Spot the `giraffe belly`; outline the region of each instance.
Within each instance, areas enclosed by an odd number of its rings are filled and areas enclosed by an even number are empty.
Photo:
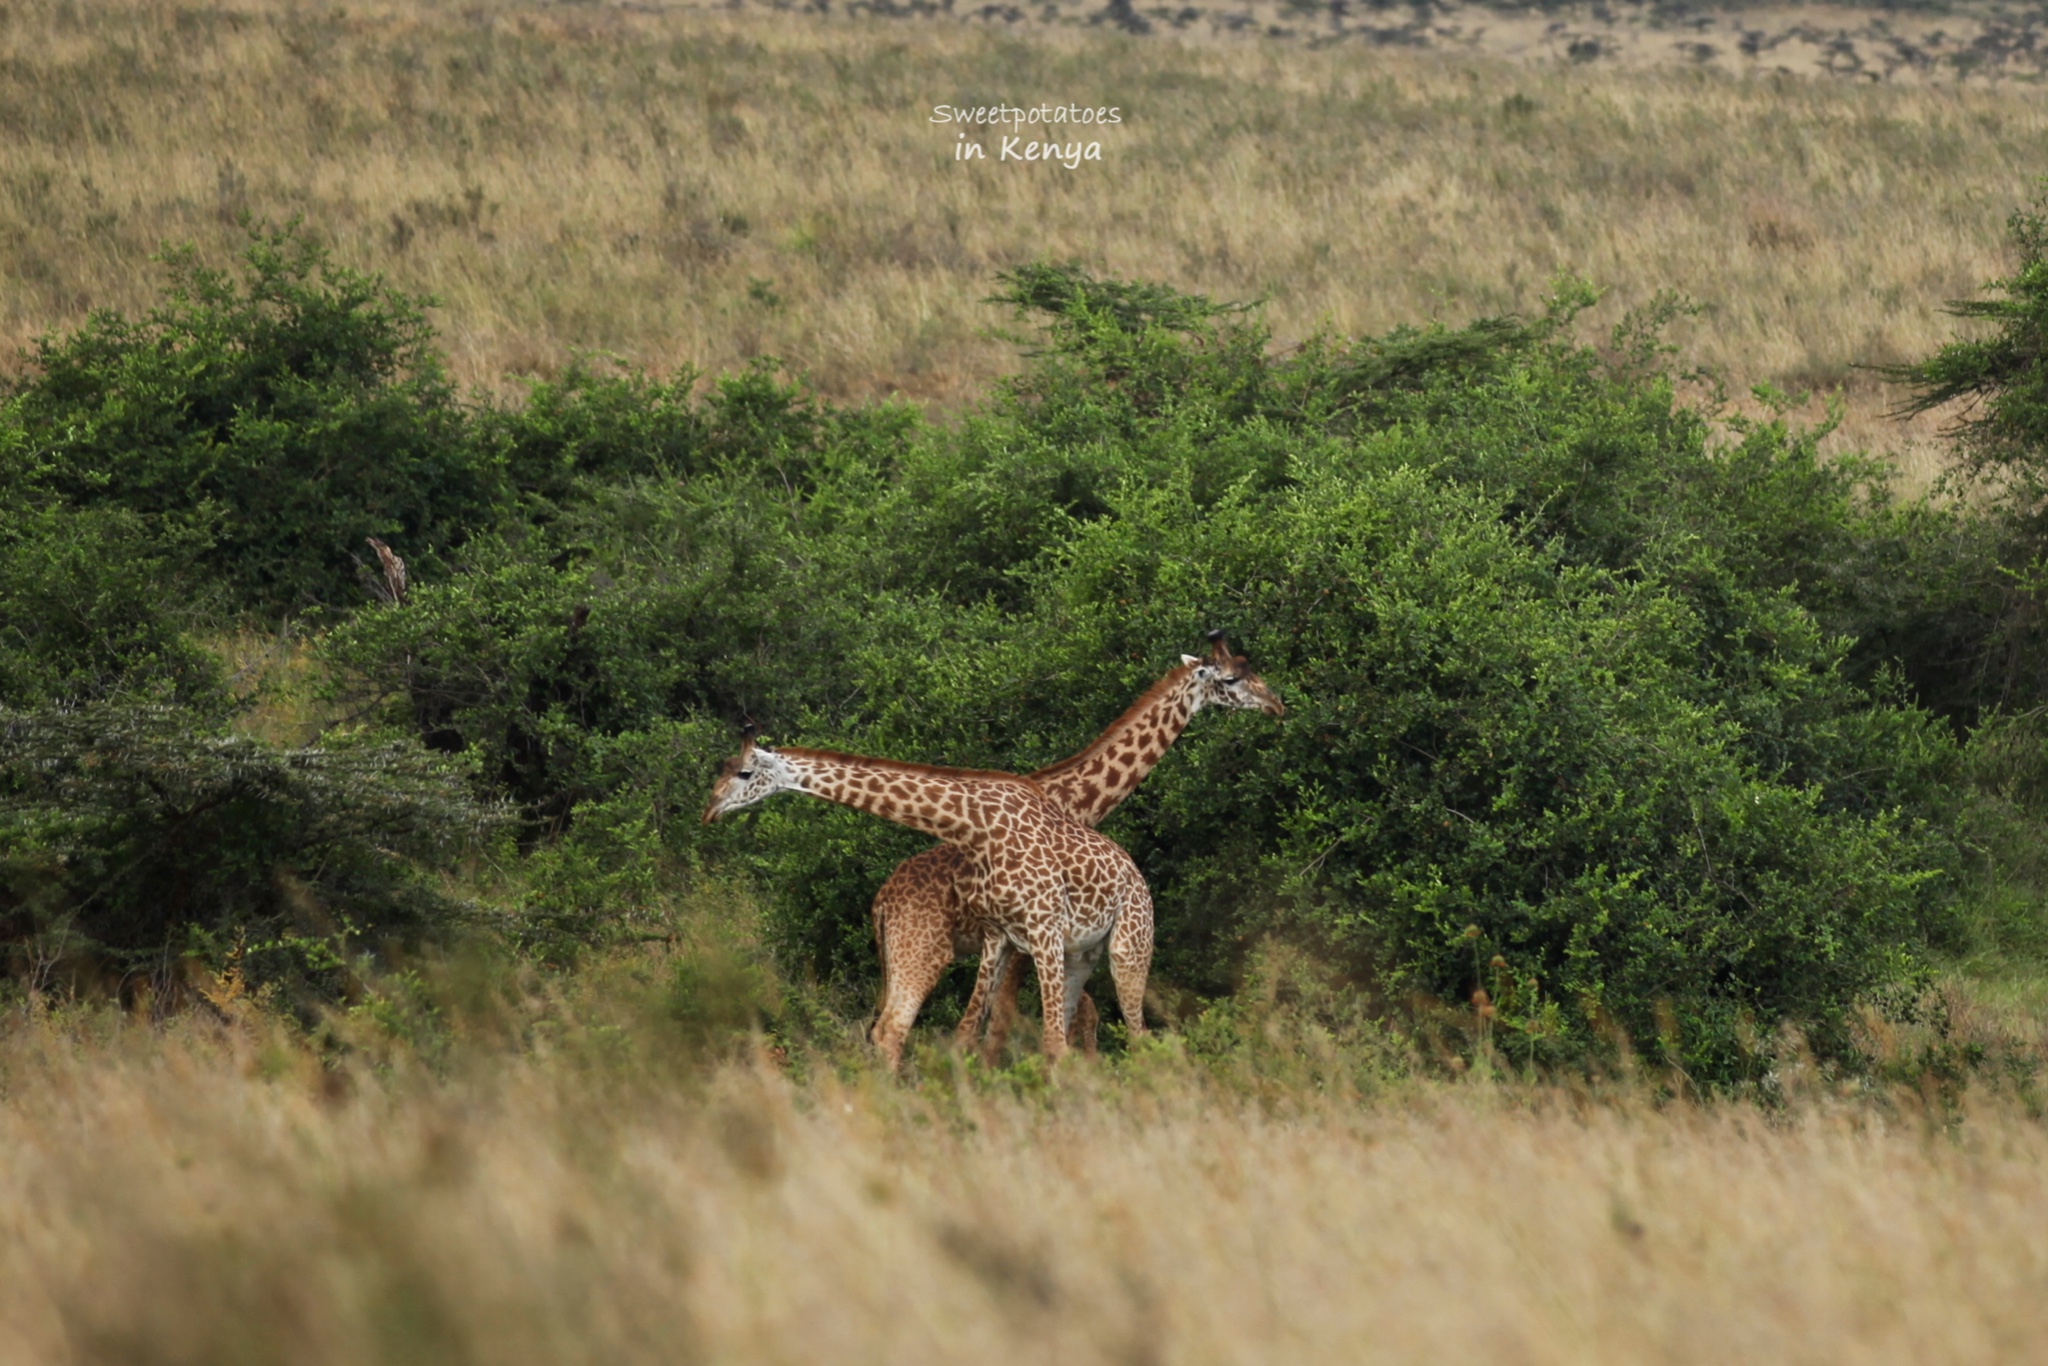
[[[1115,917],[1111,916],[1099,924],[1087,924],[1080,927],[1068,927],[1061,936],[1061,946],[1069,954],[1089,952],[1104,944],[1114,927]],[[1029,923],[1010,922],[1000,927],[1013,948],[1028,955],[1033,952]]]
[[[1080,953],[1090,953],[1106,941],[1114,927],[1114,917],[1097,927],[1088,929],[1077,935],[1071,935],[1067,938],[1066,947],[1070,955]]]

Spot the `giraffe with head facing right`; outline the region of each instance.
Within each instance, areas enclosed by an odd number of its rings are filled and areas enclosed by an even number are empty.
[[[1278,718],[1286,711],[1276,693],[1227,645],[1223,631],[1211,630],[1208,658],[1186,655],[1082,751],[1028,776],[1054,806],[1090,829],[1107,817],[1146,777],[1197,712],[1210,707],[1259,711]],[[924,1002],[952,961],[982,949],[985,935],[973,908],[971,855],[960,845],[942,844],[902,862],[877,893],[871,909],[883,973],[882,1001],[869,1037],[892,1069],[899,1065],[902,1048]],[[1021,978],[1013,957],[1007,956],[980,972],[956,1036],[960,1046],[971,1046],[985,1016],[990,1022],[983,1056],[998,1057],[1016,1008]],[[1073,1020],[1071,1043],[1093,1054],[1097,1011],[1084,990]]]
[[[985,971],[1019,949],[1031,956],[1040,981],[1044,1021],[1043,1050],[1052,1061],[1062,1056],[1084,981],[1106,951],[1121,1004],[1133,1036],[1143,1034],[1143,995],[1154,940],[1150,892],[1132,860],[1120,847],[1059,811],[1032,781],[1015,775],[939,767],[809,749],[773,749],[757,743],[749,726],[740,753],[725,763],[703,816],[707,823],[785,790],[802,792],[923,831],[968,851],[968,892],[983,932]]]

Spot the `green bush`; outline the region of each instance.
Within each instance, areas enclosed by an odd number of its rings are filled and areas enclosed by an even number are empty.
[[[607,482],[646,476],[676,476],[697,464],[707,443],[704,416],[690,394],[696,377],[688,371],[663,384],[635,372],[609,373],[581,357],[556,380],[532,382],[521,406],[486,408],[477,415],[480,444],[503,450],[507,472],[514,486],[529,499],[528,518],[542,521],[555,506],[576,500],[591,481]]]
[[[996,299],[1042,330],[1027,367],[954,427],[928,426],[908,407],[835,408],[767,362],[705,386],[580,363],[511,406],[456,400],[418,301],[337,265],[295,228],[256,234],[238,279],[172,252],[168,299],[138,322],[107,312],[41,349],[0,416],[0,941],[23,963],[133,981],[239,941],[247,972],[317,994],[350,991],[353,954],[433,936],[463,917],[438,877],[504,801],[519,853],[501,888],[514,941],[548,962],[609,934],[655,932],[675,879],[739,877],[773,900],[765,933],[788,969],[842,991],[872,985],[867,901],[921,837],[837,808],[787,800],[710,829],[695,821],[710,770],[748,718],[775,740],[1022,771],[1076,750],[1211,626],[1223,626],[1289,702],[1289,717],[1204,716],[1106,829],[1139,859],[1160,907],[1159,982],[1178,998],[1227,994],[1262,943],[1280,936],[1384,1014],[1491,993],[1493,1037],[1531,1060],[1576,1058],[1613,1027],[1707,1081],[1758,1072],[1750,1041],[1789,1021],[1839,1057],[1860,1004],[1907,999],[1937,952],[2032,933],[2011,915],[1989,930],[1955,908],[1968,863],[1953,831],[2018,848],[2042,645],[2032,466],[2038,214],[2014,220],[2025,262],[1990,317],[2001,337],[1914,372],[1930,391],[1990,398],[1972,459],[2006,479],[1989,518],[1958,501],[1897,502],[1869,461],[1821,458],[1818,432],[1679,404],[1655,332],[1679,305],[1661,299],[1596,348],[1573,334],[1593,291],[1566,280],[1540,314],[1310,340],[1278,357],[1254,310],[1045,264],[1005,274]],[[189,628],[197,619],[323,602],[326,660],[386,741],[285,750],[226,733],[235,702]],[[353,562],[369,535],[392,541],[414,571],[403,599],[364,604]]]
[[[472,754],[486,783],[520,803],[533,838],[561,831],[576,803],[595,799],[628,777],[605,757],[612,741],[669,719],[716,718],[729,727],[748,714],[795,716],[825,705],[841,660],[864,636],[872,613],[827,556],[800,557],[807,544],[782,493],[709,478],[682,484],[648,483],[601,491],[587,506],[550,528],[482,541],[462,552],[461,572],[444,581],[420,583],[405,604],[369,608],[332,633],[328,656],[362,684],[398,704],[429,747]]]
[[[234,606],[298,608],[311,603],[350,604],[361,598],[353,563],[372,534],[392,542],[418,567],[497,518],[510,499],[502,463],[478,447],[442,369],[420,301],[395,292],[376,278],[340,266],[295,226],[254,233],[240,281],[199,264],[191,249],[169,251],[167,300],[138,321],[100,310],[76,333],[39,342],[35,373],[6,405],[0,424],[39,458],[25,482],[75,508],[123,508],[168,540],[203,535],[202,565],[227,589]]]
[[[228,703],[217,662],[186,633],[203,602],[192,602],[192,578],[183,568],[204,544],[192,537],[165,546],[136,515],[121,508],[40,506],[25,501],[0,522],[0,707],[24,708],[99,701],[139,693],[218,716]]]
[[[426,939],[449,929],[460,909],[424,870],[451,865],[492,821],[451,775],[408,743],[282,749],[203,726],[189,710],[117,702],[82,708],[0,712],[0,944],[17,974],[60,973],[74,985],[175,990],[185,958],[220,961],[234,944],[247,979],[331,998],[349,988],[360,955]]]
[[[1502,1025],[1535,1056],[1572,1057],[1614,1024],[1707,1079],[1760,1069],[1745,1040],[1792,1020],[1840,1055],[1857,1003],[1912,989],[1935,948],[1953,942],[1955,738],[1909,700],[1888,657],[1849,640],[1906,639],[1921,604],[1912,587],[1954,522],[1886,502],[1870,466],[1819,458],[1816,433],[1756,422],[1723,450],[1637,346],[1614,365],[1569,338],[1585,290],[1565,289],[1544,317],[1315,343],[1274,361],[1253,317],[1065,270],[1013,275],[1009,302],[1050,315],[1049,348],[991,405],[949,433],[885,412],[839,413],[748,376],[691,411],[667,390],[648,419],[676,436],[658,455],[575,455],[543,525],[478,541],[406,603],[369,608],[332,635],[333,658],[432,745],[473,755],[489,789],[516,797],[549,883],[534,896],[573,934],[602,928],[587,907],[632,902],[635,867],[746,869],[776,900],[768,932],[786,959],[843,982],[873,975],[865,906],[880,878],[921,839],[850,812],[790,800],[708,831],[688,818],[737,721],[750,716],[775,740],[1022,771],[1075,750],[1211,625],[1226,626],[1290,703],[1290,718],[1204,717],[1108,828],[1140,859],[1161,907],[1160,979],[1207,995],[1229,990],[1250,945],[1277,932],[1313,945],[1384,1007],[1496,992]],[[586,429],[642,433],[606,449],[654,451],[645,429],[619,417]]]
[[[1113,826],[1152,876],[1166,930],[1161,968],[1213,982],[1239,954],[1239,936],[1285,925],[1308,933],[1394,1002],[1411,992],[1458,1002],[1495,980],[1479,966],[1498,953],[1521,986],[1521,1019],[1546,1046],[1582,1043],[1602,1013],[1711,1077],[1742,1072],[1742,1019],[1801,1020],[1833,1052],[1845,1045],[1846,1012],[1868,992],[1911,979],[1913,954],[1939,926],[1951,853],[1931,827],[1954,766],[1954,743],[1923,715],[1874,702],[1838,677],[1839,649],[1783,594],[1744,602],[1745,629],[1757,640],[1742,677],[1709,668],[1715,624],[1668,583],[1575,565],[1502,518],[1498,501],[1406,467],[1372,475],[1333,470],[1311,478],[1281,507],[1195,517],[1169,499],[1101,526],[1062,577],[1065,591],[1163,601],[1206,580],[1246,584],[1246,647],[1290,700],[1290,716],[1276,737],[1242,725],[1204,729]]]

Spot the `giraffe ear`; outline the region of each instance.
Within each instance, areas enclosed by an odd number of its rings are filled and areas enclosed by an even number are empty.
[[[1184,665],[1197,665],[1202,662],[1198,657],[1184,653],[1181,656],[1181,660]]]

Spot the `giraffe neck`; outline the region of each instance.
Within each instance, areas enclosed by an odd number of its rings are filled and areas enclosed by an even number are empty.
[[[987,842],[1002,829],[995,808],[1004,796],[1030,784],[1014,775],[959,769],[949,769],[815,750],[784,748],[778,751],[801,791],[955,843],[973,845]]]
[[[1138,786],[1180,735],[1202,703],[1193,664],[1181,664],[1164,676],[1082,752],[1031,775],[1050,801],[1078,821],[1091,827],[1100,823]]]

